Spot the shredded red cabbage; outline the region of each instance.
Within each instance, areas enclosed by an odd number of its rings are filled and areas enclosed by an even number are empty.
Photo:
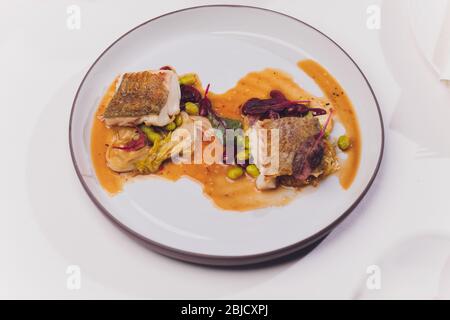
[[[199,104],[200,110],[199,112],[200,116],[204,116],[204,117],[208,116],[208,114],[212,112],[212,104],[210,100],[207,96],[208,92],[209,92],[210,84],[208,84],[205,90],[204,97],[200,100]]]
[[[293,116],[302,117],[306,115],[310,112],[315,116],[326,114],[326,110],[319,108],[309,108],[310,101],[306,100],[288,100],[283,93],[278,90],[272,90],[270,93],[270,98],[266,99],[252,98],[250,99],[242,105],[241,111],[244,115],[257,117],[260,120],[269,118],[274,119],[282,117]]]
[[[299,167],[299,172],[300,174],[295,178],[300,179],[306,179],[307,177],[303,175],[303,170],[307,161],[308,161],[309,157],[313,154],[314,150],[316,150],[325,134],[327,128],[332,117],[333,111],[333,109],[330,109],[330,111],[325,123],[324,124],[321,130],[315,139],[314,142],[308,150],[303,158],[303,161]]]
[[[113,146],[113,148],[118,149],[129,152],[132,151],[136,151],[146,146],[146,136],[142,130],[138,128],[136,128],[136,130],[139,135],[138,139],[133,139],[129,141],[129,142],[122,146]]]
[[[186,102],[188,102],[199,103],[202,98],[201,94],[195,87],[188,85],[181,85],[180,87],[181,93],[181,97],[180,104],[183,108]]]

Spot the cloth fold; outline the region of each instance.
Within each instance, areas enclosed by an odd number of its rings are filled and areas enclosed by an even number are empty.
[[[425,57],[438,74],[441,80],[450,81],[450,0],[435,0],[431,1],[415,0],[410,0],[411,25],[412,31],[416,39],[417,44]]]

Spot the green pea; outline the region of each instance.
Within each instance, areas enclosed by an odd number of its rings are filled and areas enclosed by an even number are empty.
[[[172,122],[170,123],[165,126],[166,130],[171,131],[175,130],[177,126],[176,126],[175,122]]]
[[[180,77],[179,78],[179,83],[182,85],[191,85],[195,84],[196,80],[196,78],[195,74],[189,73],[191,74],[186,74]]]
[[[183,119],[181,115],[182,114],[178,114],[175,119],[175,121],[174,121],[177,127],[181,126],[183,122]]]
[[[199,106],[197,104],[190,102],[186,102],[185,104],[185,108],[186,112],[190,115],[198,115],[199,113]]]
[[[260,172],[256,165],[252,164],[251,164],[246,167],[246,172],[251,176],[255,178],[259,176],[260,174]]]
[[[249,151],[250,150],[247,149],[243,150],[237,153],[236,158],[237,160],[242,162],[249,159],[250,156]]]
[[[233,180],[235,180],[241,177],[244,173],[243,169],[241,167],[235,166],[236,167],[231,167],[227,172],[227,177]]]
[[[351,142],[349,137],[345,135],[343,135],[338,138],[338,147],[343,151],[347,150],[351,145]]]

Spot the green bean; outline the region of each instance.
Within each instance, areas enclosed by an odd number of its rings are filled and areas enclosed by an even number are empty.
[[[146,126],[141,126],[141,130],[145,133],[147,137],[150,142],[155,143],[155,141],[160,140],[161,140],[161,135],[154,131],[152,127]]]
[[[149,126],[142,125],[141,124],[140,129],[146,134],[150,132],[154,132],[153,128]]]
[[[155,132],[153,132],[147,135],[147,136],[150,141],[154,144],[156,142],[161,140],[162,139],[161,135]]]

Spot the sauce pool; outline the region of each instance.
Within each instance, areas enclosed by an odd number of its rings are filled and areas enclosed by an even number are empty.
[[[122,191],[123,185],[126,179],[125,176],[115,172],[108,168],[106,162],[106,156],[107,148],[113,136],[113,130],[106,127],[104,123],[98,118],[103,114],[106,107],[114,95],[118,78],[116,78],[110,86],[101,101],[95,114],[91,134],[91,156],[95,172],[100,183],[105,190],[112,195]]]
[[[311,60],[303,60],[298,63],[299,67],[314,80],[334,106],[338,118],[343,125],[346,131],[346,135],[351,139],[351,148],[346,152],[347,156],[346,160],[342,163],[341,168],[338,172],[340,184],[344,189],[348,189],[354,181],[359,166],[361,154],[361,138],[359,125],[353,105],[344,90],[337,81],[328,71],[315,61]]]

